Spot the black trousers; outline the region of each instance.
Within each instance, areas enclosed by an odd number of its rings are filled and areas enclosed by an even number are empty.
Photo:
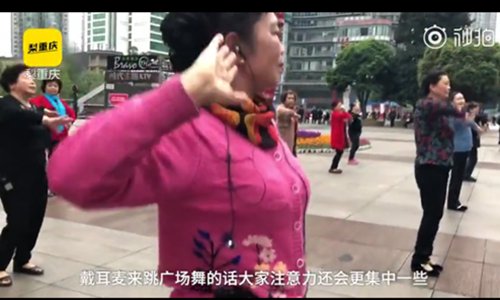
[[[343,154],[344,151],[343,150],[339,150],[335,149],[336,153],[334,157],[333,158],[332,163],[330,169],[331,170],[333,170],[338,169],[339,163]]]
[[[433,245],[443,213],[444,205],[446,197],[446,191],[449,173],[449,167],[430,165],[415,165],[415,176],[418,187],[420,191],[421,205],[423,210],[423,214],[419,228],[412,261],[412,266],[418,266],[419,264],[428,262],[433,252]]]
[[[48,157],[50,157],[59,143],[59,141],[52,141],[51,140],[50,145],[48,149]]]
[[[455,152],[453,156],[453,168],[452,168],[448,191],[448,199],[447,204],[448,208],[457,208],[461,204],[459,200],[461,190],[468,156],[470,152]]]
[[[360,143],[360,134],[354,133],[353,134],[349,134],[349,137],[351,141],[351,144],[349,156],[349,160],[353,160],[358,149],[359,149]]]
[[[471,177],[476,165],[478,161],[478,149],[477,147],[473,147],[470,152],[467,161],[466,168],[464,178],[469,178]]]
[[[30,261],[31,257],[31,253],[36,243],[43,221],[45,214],[47,202],[47,191],[48,187],[44,163],[39,166],[30,168],[25,171],[19,170],[15,172],[8,172],[0,177],[3,179],[0,188],[0,195],[3,207],[7,216],[7,224],[3,229],[0,236],[0,271],[6,270],[15,253],[14,262],[14,266],[20,267]]]

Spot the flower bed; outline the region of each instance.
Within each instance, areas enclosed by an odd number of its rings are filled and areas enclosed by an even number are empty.
[[[319,132],[300,130],[301,134],[297,136],[297,153],[328,153],[333,152],[330,145],[330,134],[322,134]],[[371,145],[369,140],[365,138],[360,138],[360,146],[359,150],[365,150],[371,148]]]
[[[321,132],[317,131],[299,130],[297,132],[297,137],[300,138],[315,138],[321,136]]]

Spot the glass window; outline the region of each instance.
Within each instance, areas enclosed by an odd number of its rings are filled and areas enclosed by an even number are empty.
[[[311,61],[310,63],[309,70],[314,71],[319,71],[320,69],[320,62],[318,61]]]
[[[165,17],[166,13],[164,12],[152,12],[151,14],[155,16],[160,17],[163,19]]]
[[[348,29],[348,37],[355,37],[360,36],[360,28],[358,27],[353,27]]]
[[[296,46],[292,46],[290,49],[290,55],[295,56],[296,56],[300,55],[301,49],[300,47]]]
[[[100,27],[105,26],[106,23],[105,20],[101,20],[103,21],[94,21],[92,25],[94,26],[92,27]]]
[[[160,19],[155,18],[151,18],[151,24],[161,25],[162,20]]]
[[[160,51],[164,52],[168,52],[168,48],[162,43],[158,43],[153,41],[150,44],[151,51],[152,50]]]
[[[313,47],[312,46],[308,46],[307,49],[307,55],[309,56],[313,55]]]
[[[150,34],[151,39],[153,39],[157,40],[162,41],[162,35],[157,33],[151,32],[151,36]]]

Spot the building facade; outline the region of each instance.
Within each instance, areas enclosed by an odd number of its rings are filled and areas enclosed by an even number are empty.
[[[163,45],[160,29],[160,25],[167,12],[137,12],[119,13],[111,12],[109,13],[85,13],[84,40],[84,51],[101,50],[117,51],[125,54],[130,53],[146,53],[164,55],[168,55],[168,48]]]
[[[495,31],[496,29],[497,13],[489,12],[480,13],[474,12],[476,13],[470,13],[470,18],[473,22],[470,26],[474,29],[492,30]]]
[[[63,49],[67,49],[69,23],[68,22],[68,13],[44,12],[45,13],[35,12],[20,12],[11,14],[11,37],[12,41],[11,45],[12,55],[14,57],[22,58],[23,54],[23,35],[25,30],[31,28],[57,28],[62,32],[63,38]]]
[[[329,107],[332,99],[332,93],[326,82],[326,75],[328,70],[335,67],[335,59],[343,47],[350,43],[371,39],[389,42],[393,40],[393,19],[399,19],[395,14],[382,16],[376,15],[369,15],[374,13],[345,13],[309,12],[305,13],[293,13],[288,29],[287,50],[287,64],[285,78],[283,84],[283,90],[291,89],[297,92],[301,100],[299,104],[310,106]]]

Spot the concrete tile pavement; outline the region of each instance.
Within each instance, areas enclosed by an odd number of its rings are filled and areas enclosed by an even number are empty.
[[[435,243],[434,260],[444,264],[445,270],[438,280],[430,280],[423,286],[416,286],[414,280],[404,278],[410,275],[409,266],[413,245],[421,215],[419,200],[413,176],[413,157],[412,132],[406,129],[365,128],[365,136],[372,139],[373,149],[358,153],[362,164],[354,167],[346,165],[346,156],[341,163],[345,173],[341,175],[328,174],[325,167],[331,160],[330,155],[303,154],[300,159],[311,181],[313,191],[306,224],[308,264],[311,270],[342,271],[348,274],[355,271],[391,272],[402,278],[390,284],[375,286],[335,285],[316,285],[311,287],[308,297],[424,297],[441,298],[467,296],[472,297],[499,297],[500,291],[497,284],[500,280],[500,204],[496,199],[500,189],[497,185],[500,170],[500,153],[493,143],[497,143],[496,136],[485,136],[478,160],[487,159],[490,164],[486,169],[479,165],[476,171],[477,183],[464,183],[461,202],[469,204],[469,210],[465,213],[446,211]],[[15,274],[13,287],[0,289],[0,297],[165,297],[170,293],[168,288],[153,284],[138,286],[123,286],[115,281],[97,285],[82,284],[89,271],[102,271],[100,275],[115,272],[148,272],[156,269],[158,255],[155,234],[139,234],[121,225],[138,219],[140,223],[151,222],[144,228],[153,228],[156,223],[155,210],[149,207],[141,210],[129,211],[126,215],[119,212],[102,214],[100,218],[91,218],[91,213],[81,212],[62,204],[60,199],[51,199],[45,223],[33,259],[45,267],[46,275],[36,278]],[[0,212],[0,226],[4,225],[4,213]],[[399,157],[397,161],[386,158]]]

